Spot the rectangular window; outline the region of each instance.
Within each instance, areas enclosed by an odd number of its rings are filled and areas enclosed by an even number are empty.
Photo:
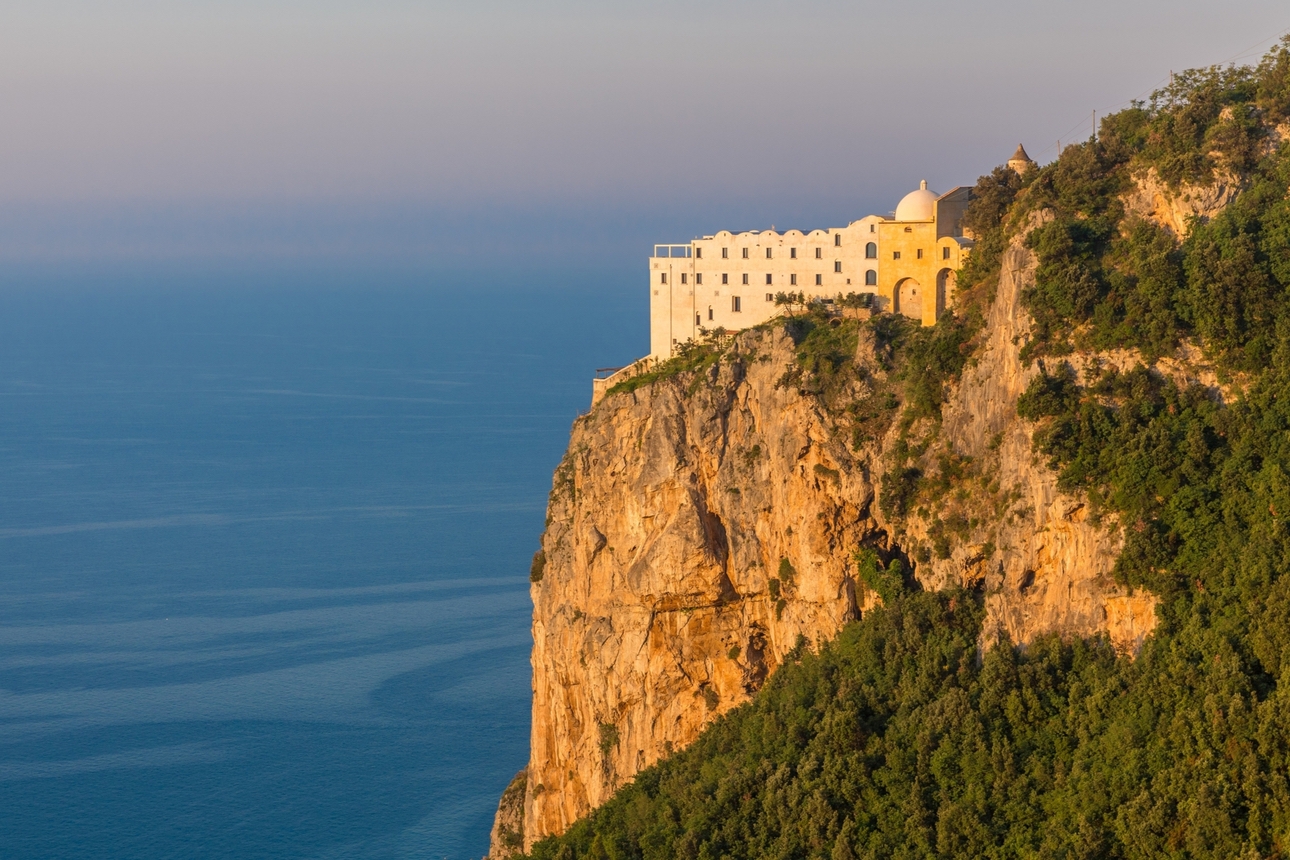
[[[741,297],[737,296],[732,296],[732,312],[741,312]]]
[[[790,249],[790,259],[797,259],[797,250],[795,247]]]
[[[870,232],[872,233],[876,232],[876,225],[872,224],[870,224]]]
[[[722,258],[724,259],[728,258],[728,247],[723,247],[722,250]]]
[[[822,259],[822,249],[817,247],[815,250],[815,259]]]
[[[702,258],[702,251],[701,247],[694,247],[694,258]]]
[[[841,246],[841,236],[838,232],[835,236],[835,246]]]
[[[747,259],[749,258],[749,249],[746,247],[742,249],[742,258]]]
[[[667,274],[667,272],[660,273],[660,284],[667,284]]]
[[[950,247],[946,246],[942,248],[942,259],[950,259]]]
[[[841,261],[835,261],[835,267],[834,269],[835,273],[842,273],[842,265]]]
[[[695,273],[695,285],[702,285],[702,273]]]
[[[746,273],[742,275],[742,283],[746,285],[747,284],[749,283],[749,277]]]
[[[922,250],[921,248],[916,250],[916,255],[917,259],[923,259],[923,248]]]
[[[896,260],[901,259],[901,252],[899,251],[894,251],[893,254],[893,259]]]
[[[768,273],[766,276],[766,284],[769,285],[773,284],[773,275]]]
[[[773,302],[775,296],[771,293],[766,293],[765,298],[766,302]]]
[[[790,285],[797,286],[797,274],[790,274]]]
[[[713,310],[711,306],[708,309],[708,319],[709,321],[713,320],[714,316],[713,315]]]
[[[723,273],[721,277],[721,282],[723,285],[728,284],[728,273]]]
[[[815,274],[815,286],[822,286],[822,274]]]
[[[772,248],[768,247],[766,249],[766,258],[768,259],[772,259],[773,255],[772,254]]]
[[[688,277],[687,273],[681,273],[681,284],[684,285],[688,283],[687,278]]]

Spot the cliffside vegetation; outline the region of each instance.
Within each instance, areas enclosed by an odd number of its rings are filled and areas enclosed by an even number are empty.
[[[815,653],[804,644],[752,701],[719,720],[689,748],[644,772],[566,835],[537,844],[533,858],[782,858],[1043,857],[1047,858],[1282,857],[1290,853],[1290,373],[1290,52],[1287,40],[1254,68],[1218,68],[1185,73],[1150,101],[1104,119],[1098,139],[1065,149],[1059,160],[1023,181],[999,170],[981,179],[972,212],[979,244],[964,273],[961,314],[923,332],[889,319],[867,329],[900,352],[891,369],[899,402],[889,409],[904,431],[937,419],[945,388],[971,357],[985,302],[1009,237],[1026,228],[1038,261],[1034,287],[1023,296],[1035,326],[1025,354],[1043,365],[1017,409],[1034,424],[1034,447],[1059,473],[1062,487],[1085,494],[1094,515],[1122,527],[1126,539],[1115,577],[1159,595],[1159,625],[1137,656],[1117,655],[1107,642],[1043,638],[1019,650],[1005,643],[981,654],[982,596],[974,591],[913,591],[898,561],[884,567],[871,552],[856,554],[857,575],[886,600]],[[1238,192],[1214,218],[1194,221],[1182,237],[1124,202],[1135,184],[1150,179],[1182,196],[1221,183]],[[796,384],[826,398],[848,331],[802,331]],[[881,503],[888,517],[900,518],[920,486],[916,432],[889,479]]]

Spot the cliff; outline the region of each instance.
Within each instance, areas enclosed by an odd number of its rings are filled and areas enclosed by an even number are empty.
[[[1290,531],[1290,299],[1290,36],[1257,66],[1190,70],[1147,102],[1105,118],[1097,136],[1025,176],[1001,167],[979,180],[963,220],[977,238],[950,315],[925,329],[886,314],[860,324],[818,305],[717,344],[688,346],[677,360],[619,386],[578,422],[551,496],[548,527],[534,565],[534,711],[531,761],[498,810],[493,856],[526,846],[541,860],[578,856],[993,856],[1280,856],[1290,823],[1285,751],[1290,743]]]
[[[901,422],[889,348],[867,323],[845,342],[852,370],[825,396],[803,380],[802,357],[790,327],[782,323],[741,333],[712,365],[608,396],[574,425],[567,455],[555,475],[538,581],[533,582],[533,724],[526,790],[498,813],[523,822],[509,831],[512,845],[561,833],[639,771],[693,741],[711,720],[748,700],[799,641],[824,642],[880,599],[858,578],[854,552],[868,546],[885,561],[900,559],[926,589],[958,584],[986,592],[984,648],[1004,636],[1018,644],[1050,631],[1083,636],[1105,631],[1120,649],[1134,650],[1155,625],[1154,596],[1117,587],[1110,575],[1123,539],[1113,518],[1094,523],[1082,498],[1059,492],[1055,475],[1032,450],[1033,425],[1017,416],[1017,400],[1039,369],[1020,360],[1030,327],[1019,296],[1034,279],[1035,257],[1018,235],[1007,251],[975,361],[946,394],[941,421]],[[913,443],[919,472],[933,479],[956,462],[953,491],[921,501],[903,516],[885,517],[875,500],[897,454]],[[492,857],[507,857],[512,850],[495,837]],[[944,523],[960,524],[958,533],[946,538]]]

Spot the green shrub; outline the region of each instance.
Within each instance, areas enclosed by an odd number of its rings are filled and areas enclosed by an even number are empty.
[[[778,578],[783,583],[784,587],[790,589],[795,586],[797,572],[791,562],[786,558],[781,558],[778,568]]]
[[[598,725],[599,737],[599,748],[603,757],[608,758],[611,754],[614,748],[617,747],[620,741],[620,735],[617,726],[612,723],[603,722]]]
[[[888,565],[884,565],[872,549],[865,548],[858,551],[854,557],[859,578],[868,588],[879,595],[886,604],[896,600],[906,589],[903,564],[899,559],[895,559]]]

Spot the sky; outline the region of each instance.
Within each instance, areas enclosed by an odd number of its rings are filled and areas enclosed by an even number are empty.
[[[649,245],[727,229],[836,227],[869,213],[885,214],[922,178],[938,191],[969,183],[1007,158],[1020,140],[1040,162],[1053,158],[1057,141],[1088,138],[1093,117],[1146,96],[1175,70],[1259,57],[1290,25],[1285,0],[1250,0],[1221,6],[1210,0],[1083,0],[1079,2],[754,0],[700,2],[313,0],[6,0],[0,14],[0,263],[129,260],[398,260],[468,267],[486,261],[599,264],[647,253]]]

